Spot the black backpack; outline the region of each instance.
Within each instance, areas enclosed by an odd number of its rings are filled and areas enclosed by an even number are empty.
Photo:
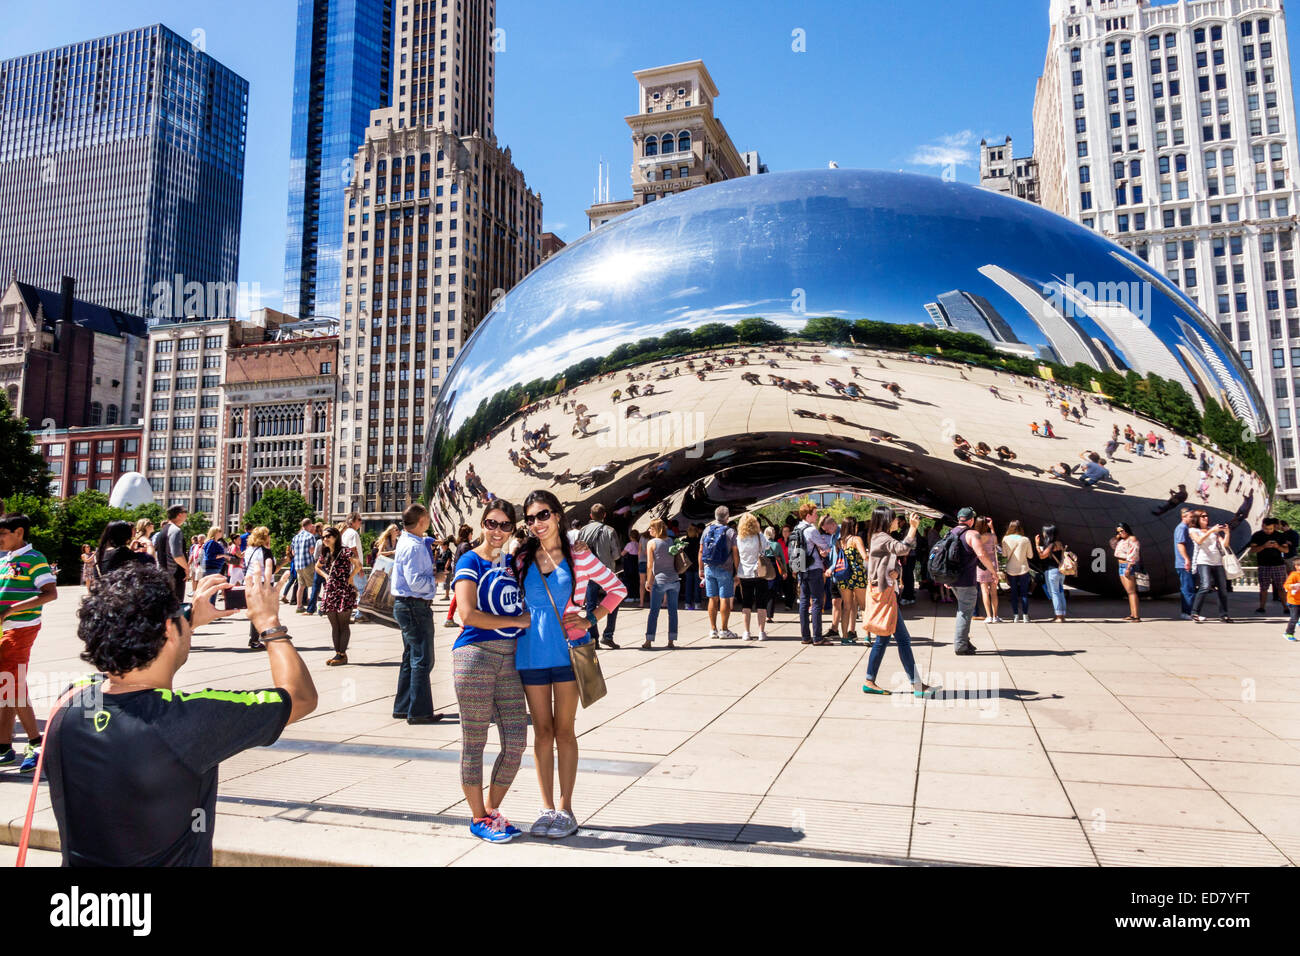
[[[930,552],[927,565],[930,576],[936,584],[953,586],[963,571],[964,555],[960,539],[956,532],[968,530],[959,526],[938,541]]]

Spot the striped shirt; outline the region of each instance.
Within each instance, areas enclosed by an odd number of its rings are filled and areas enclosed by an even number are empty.
[[[300,571],[313,567],[317,540],[316,536],[312,532],[305,530],[300,530],[291,541],[295,569]]]
[[[551,564],[547,558],[532,563],[524,580],[525,602],[530,612],[531,625],[518,641],[516,652],[516,668],[521,669],[537,669],[566,666],[569,662],[569,646],[560,619],[565,613],[584,610],[588,582],[593,582],[606,592],[601,605],[611,612],[617,609],[628,592],[621,579],[584,546],[573,547],[574,574],[571,578],[568,562],[561,562],[560,566],[543,575],[542,566]],[[569,592],[572,580],[573,597],[567,604],[563,603]]]
[[[0,560],[0,610],[38,596],[45,584],[54,584],[56,579],[44,556],[28,545],[7,553]],[[9,615],[4,620],[4,627],[10,630],[39,624],[41,617],[40,606],[25,611]]]

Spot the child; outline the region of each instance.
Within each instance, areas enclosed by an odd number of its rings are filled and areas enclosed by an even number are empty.
[[[1297,620],[1300,620],[1300,557],[1290,559],[1287,563],[1290,572],[1284,584],[1284,589],[1286,593],[1286,600],[1289,612],[1289,619],[1285,634],[1286,638],[1294,643],[1297,639],[1295,635]]]
[[[31,649],[41,625],[41,606],[57,598],[55,575],[44,557],[26,542],[31,522],[26,514],[9,513],[0,518],[0,552],[5,552],[0,561],[0,679],[0,765],[10,765],[18,760],[11,743],[15,717],[21,722],[28,740],[20,767],[22,774],[35,771],[42,739],[41,732],[27,694],[26,676]]]

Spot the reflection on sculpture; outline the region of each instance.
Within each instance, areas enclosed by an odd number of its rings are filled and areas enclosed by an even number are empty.
[[[1173,589],[1172,532],[1179,493],[1235,526],[1233,543],[1241,546],[1267,507],[1272,470],[1266,409],[1235,353],[1189,299],[1135,257],[1091,232],[1028,203],[961,185],[910,175],[829,170],[748,177],[683,193],[620,218],[565,248],[504,297],[466,343],[440,394],[430,435],[426,497],[441,532],[475,519],[484,496],[521,500],[534,486],[550,487],[578,516],[599,499],[623,525],[648,522],[650,514],[703,518],[720,502],[737,510],[785,494],[834,489],[867,493],[946,516],[967,503],[1004,525],[1017,517],[1030,528],[1053,521],[1081,558],[1080,587],[1114,592],[1114,564],[1091,560],[1120,519],[1135,527],[1155,591]],[[1109,478],[1080,480],[1091,455],[1105,460]]]

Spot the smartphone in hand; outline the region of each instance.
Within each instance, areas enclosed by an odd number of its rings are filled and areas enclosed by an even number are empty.
[[[247,605],[245,588],[241,586],[229,588],[224,591],[225,607],[227,610],[234,609],[246,609]]]

